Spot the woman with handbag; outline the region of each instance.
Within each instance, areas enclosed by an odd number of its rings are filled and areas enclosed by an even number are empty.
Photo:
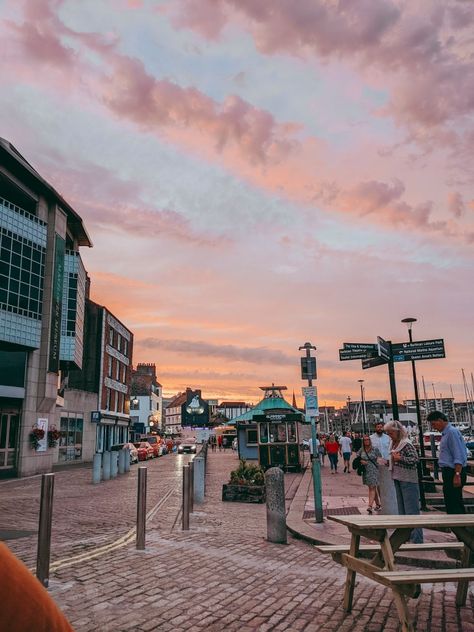
[[[364,435],[361,448],[357,454],[360,459],[360,465],[363,466],[362,477],[363,484],[368,486],[368,504],[367,513],[372,514],[375,508],[376,511],[381,510],[381,505],[378,490],[378,466],[377,459],[381,457],[380,451],[372,446],[371,438],[367,435]],[[373,506],[375,501],[375,507]]]
[[[389,465],[397,496],[397,502],[400,515],[418,515],[420,512],[419,493],[418,474],[417,468],[419,459],[416,449],[407,437],[407,430],[398,420],[394,420],[385,424],[384,429],[391,439]],[[423,543],[423,533],[422,529],[418,528],[412,530],[410,541],[413,543]]]

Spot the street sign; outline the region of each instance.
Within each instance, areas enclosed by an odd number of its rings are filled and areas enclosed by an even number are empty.
[[[317,393],[316,387],[313,387],[314,392],[307,392],[305,395],[305,421],[311,421],[311,418],[319,416],[319,409]]]
[[[445,358],[444,339],[436,339],[434,340],[417,341],[402,343],[396,343],[392,345],[393,362],[413,361]]]
[[[390,343],[386,341],[378,335],[377,340],[377,346],[378,356],[383,359],[387,361],[387,362],[390,361],[391,355]]]
[[[301,357],[301,379],[305,380],[312,379],[316,379],[317,376],[316,371],[316,358],[314,357],[306,358],[308,357]]]
[[[343,343],[343,349],[346,350],[364,350],[376,353],[377,351],[377,345],[373,343]]]
[[[356,350],[358,349],[339,349],[339,355],[340,361],[363,359],[370,358],[376,355],[377,349],[376,345],[372,345],[373,348],[368,350],[364,349]]]
[[[382,365],[387,363],[387,361],[386,360],[382,358],[377,356],[372,358],[364,359],[362,361],[362,369],[367,369]]]
[[[302,387],[302,393],[303,397],[306,397],[306,395],[311,395],[316,396],[316,387],[312,386],[313,387]]]

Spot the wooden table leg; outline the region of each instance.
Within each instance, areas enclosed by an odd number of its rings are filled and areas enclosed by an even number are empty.
[[[387,570],[391,571],[395,570],[395,558],[393,548],[392,548],[394,544],[398,549],[406,536],[406,529],[401,532],[394,532],[390,538],[386,533],[384,540],[381,543],[381,553]],[[411,632],[414,630],[412,618],[411,619],[407,603],[407,599],[403,593],[394,586],[392,589],[397,610],[402,627],[402,632]]]
[[[469,581],[459,581],[456,593],[456,598],[455,602],[457,606],[465,606],[467,598]],[[465,544],[461,556],[461,567],[466,568],[470,567],[471,551]]]
[[[352,570],[348,569],[346,578],[344,596],[343,607],[346,612],[351,612],[356,576],[356,572]],[[353,533],[351,539],[350,552],[349,550],[350,555],[356,557],[358,556],[360,541],[360,536]]]
[[[393,588],[393,593],[396,606],[399,617],[402,627],[402,632],[414,632],[414,626],[410,616],[405,596],[399,591],[395,588]]]

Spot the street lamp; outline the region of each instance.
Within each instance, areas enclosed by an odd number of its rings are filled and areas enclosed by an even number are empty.
[[[422,464],[418,466],[418,470],[420,493],[420,501],[422,510],[426,510],[426,502],[422,477],[425,473],[425,453],[423,435],[423,431],[419,398],[417,378],[416,374],[415,361],[411,360],[414,389],[416,409],[420,449],[420,454],[422,458]],[[410,344],[413,340],[412,333],[412,326],[414,322],[417,322],[417,319],[412,317],[403,318],[401,322],[407,324]]]
[[[351,402],[351,397],[349,394],[347,397],[347,406],[349,421],[349,426],[352,427],[352,419],[350,406]]]
[[[363,435],[367,434],[366,433],[366,415],[365,396],[364,379],[359,379],[358,381],[360,385],[361,395],[362,416],[363,422]]]

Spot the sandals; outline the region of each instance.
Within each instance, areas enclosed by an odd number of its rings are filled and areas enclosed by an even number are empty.
[[[380,511],[382,507],[380,506],[382,505],[376,505],[375,507],[375,511]]]
[[[368,507],[367,510],[368,514],[371,515],[373,514],[373,509],[372,507]]]

